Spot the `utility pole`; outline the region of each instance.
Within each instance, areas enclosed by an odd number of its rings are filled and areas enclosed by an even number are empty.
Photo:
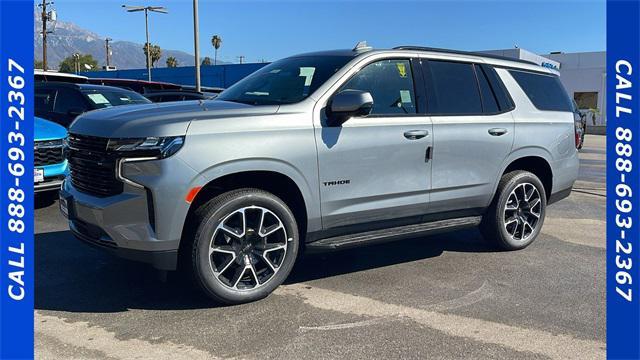
[[[151,49],[151,45],[149,39],[148,16],[148,11],[167,14],[168,12],[166,8],[161,6],[148,6],[144,7],[140,6],[132,6],[122,5],[123,8],[125,8],[127,12],[133,12],[144,11],[145,17],[146,44],[147,71],[148,73],[148,81],[151,81],[151,55],[150,57]]]
[[[47,2],[47,0],[42,0],[42,4],[37,5],[42,8],[41,19],[42,17],[42,25],[43,47],[43,69],[44,71],[48,70],[47,61],[47,34],[49,33],[47,30],[47,22],[49,19],[49,15],[47,12],[47,5],[53,5],[53,2]]]
[[[200,62],[199,47],[199,35],[198,4],[198,0],[193,0],[193,6],[194,28],[194,41],[195,63],[195,83],[196,91],[199,92],[201,91]]]
[[[79,73],[80,65],[79,63],[80,55],[79,53],[75,53],[73,54],[74,62],[74,66],[76,75],[77,74]]]
[[[110,51],[109,42],[113,40],[112,39],[107,37],[105,40],[106,59],[106,65],[107,69],[109,69],[110,63]]]
[[[242,64],[243,64],[245,57],[244,55],[240,55],[239,57],[238,55],[239,63]]]

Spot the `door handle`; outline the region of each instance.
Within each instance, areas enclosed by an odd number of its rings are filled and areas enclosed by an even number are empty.
[[[404,132],[404,137],[410,140],[415,140],[423,138],[427,136],[428,136],[429,132],[426,130],[411,130]]]
[[[488,130],[488,133],[493,136],[500,136],[505,134],[508,132],[507,129],[503,128],[492,128]]]

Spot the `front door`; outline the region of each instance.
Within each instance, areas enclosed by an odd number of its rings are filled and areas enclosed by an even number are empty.
[[[427,154],[432,144],[432,126],[429,118],[418,113],[412,68],[410,59],[388,59],[376,61],[365,66],[348,80],[337,92],[348,89],[367,91],[372,95],[374,103],[370,116],[348,119],[342,126],[332,127],[326,125],[326,113],[322,112],[322,126],[315,129],[319,166],[319,178],[323,227],[326,229],[350,225],[385,221],[395,219],[418,217],[426,212],[429,199],[429,190],[431,178],[431,164]]]

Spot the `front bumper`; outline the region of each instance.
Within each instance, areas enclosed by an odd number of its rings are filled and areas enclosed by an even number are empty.
[[[176,270],[178,251],[183,226],[189,206],[184,200],[184,195],[190,187],[191,180],[197,178],[189,168],[181,166],[183,162],[172,157],[171,160],[148,161],[123,165],[123,175],[133,183],[124,183],[124,191],[116,195],[105,197],[98,197],[83,192],[75,188],[69,178],[65,180],[60,191],[60,203],[62,212],[68,219],[70,229],[75,236],[82,241],[101,248],[123,258],[148,263],[159,269],[166,270]]]
[[[68,173],[68,164],[66,160],[63,162],[58,164],[54,164],[42,166],[38,166],[37,169],[41,169],[44,174],[44,181],[40,182],[34,183],[34,191],[37,193],[45,192],[48,191],[59,190],[65,177]]]

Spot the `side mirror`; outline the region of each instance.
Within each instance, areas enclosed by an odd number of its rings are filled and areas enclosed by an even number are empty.
[[[370,114],[373,106],[373,96],[368,92],[357,90],[351,90],[347,89],[340,92],[333,97],[330,101],[327,108],[327,117],[328,125],[333,126],[340,126],[350,118],[356,116],[366,116]]]

